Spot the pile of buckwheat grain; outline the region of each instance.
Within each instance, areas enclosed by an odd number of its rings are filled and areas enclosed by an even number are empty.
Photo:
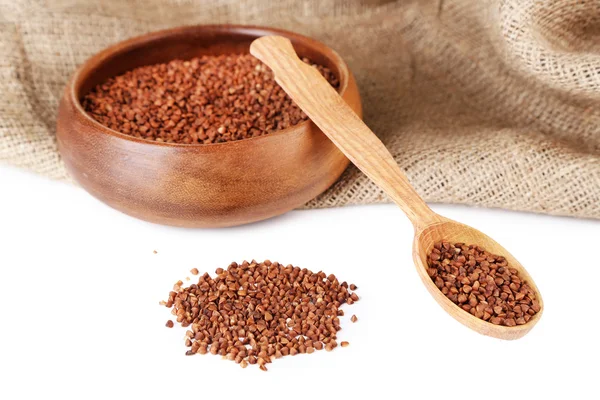
[[[533,290],[527,283],[521,280],[516,269],[510,267],[504,257],[489,253],[479,246],[460,243],[437,242],[428,257],[428,274],[442,292],[453,302],[472,315],[496,325],[513,326],[526,324],[541,308]]]
[[[343,303],[352,304],[360,299],[349,291],[349,287],[356,289],[355,285],[339,282],[335,275],[327,275],[323,272],[314,273],[309,270],[268,261],[260,263],[253,262],[233,263],[226,269],[218,268],[214,279],[207,273],[200,276],[197,283],[184,288],[181,281],[176,283],[167,300],[160,303],[171,309],[177,322],[190,329],[186,332],[185,344],[189,349],[185,355],[212,353],[220,355],[239,364],[244,368],[249,364],[256,364],[265,371],[274,358],[314,352],[323,349],[330,351],[338,346],[337,333],[340,329],[340,317],[345,313],[339,308]],[[171,327],[175,324],[170,319],[165,326]],[[345,341],[340,343],[342,348],[350,344]]]
[[[95,120],[112,129],[136,137],[160,142],[190,144],[203,144],[227,142],[259,136],[295,125],[308,119],[275,81],[271,70],[250,54],[231,54],[227,55],[197,57],[188,61],[176,60],[166,63],[140,67],[108,80],[92,89],[83,99],[83,107]],[[338,79],[328,68],[318,65],[314,65],[335,89],[340,86]]]

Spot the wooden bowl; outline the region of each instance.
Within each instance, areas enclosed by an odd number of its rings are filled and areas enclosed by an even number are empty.
[[[110,206],[134,217],[161,224],[190,227],[222,227],[249,223],[278,215],[302,205],[324,191],[337,180],[350,162],[323,133],[310,121],[264,136],[227,143],[186,145],[153,142],[129,136],[105,127],[86,114],[80,101],[93,87],[109,78],[140,66],[167,62],[174,59],[187,59],[206,54],[247,53],[251,42],[257,37],[276,34],[290,38],[298,53],[330,68],[340,79],[340,93],[348,104],[360,115],[362,111],[357,87],[353,76],[340,56],[322,43],[301,35],[277,29],[249,26],[210,25],[184,27],[147,34],[117,44],[94,56],[78,69],[65,89],[60,105],[57,122],[57,135],[59,150],[69,172],[88,192]]]

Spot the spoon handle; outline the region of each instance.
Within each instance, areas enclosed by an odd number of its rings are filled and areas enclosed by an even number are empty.
[[[265,36],[255,40],[251,45],[249,52],[273,70],[276,81],[294,101],[308,116],[356,166],[372,180],[404,211],[415,227],[426,225],[439,217],[431,210],[411,185],[385,146],[352,110],[337,92],[315,68],[301,61],[295,52],[289,39],[278,36]]]

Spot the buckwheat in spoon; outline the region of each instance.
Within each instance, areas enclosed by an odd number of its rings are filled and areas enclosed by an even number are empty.
[[[249,51],[273,70],[276,81],[295,102],[350,160],[385,192],[406,214],[415,228],[413,259],[423,283],[437,302],[453,317],[466,326],[482,334],[502,339],[517,339],[529,332],[542,316],[543,302],[535,283],[522,265],[507,251],[491,238],[475,229],[439,215],[432,211],[416,192],[384,145],[351,109],[315,68],[302,62],[297,56],[289,40],[278,36],[265,36],[254,41]]]

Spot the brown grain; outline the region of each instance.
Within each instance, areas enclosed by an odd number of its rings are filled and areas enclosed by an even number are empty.
[[[176,60],[166,63],[140,67],[110,79],[94,88],[84,98],[82,103],[89,115],[102,124],[116,131],[139,138],[160,142],[188,144],[205,144],[226,142],[255,137],[290,127],[308,119],[275,81],[271,70],[250,54],[229,54],[216,56],[207,55],[187,60]],[[334,88],[340,86],[337,77],[327,68],[318,65],[314,65]]]
[[[437,242],[428,256],[428,274],[443,294],[465,311],[481,319],[496,325],[513,326],[525,324],[541,309],[540,305],[532,288],[520,278],[517,270],[509,266],[507,260],[502,256],[491,254],[479,246],[461,243]]]
[[[186,333],[185,345],[195,354],[219,354],[242,365],[257,364],[266,371],[265,365],[274,359],[301,354],[310,354],[317,350],[325,349],[331,352],[337,345],[337,332],[341,329],[339,315],[341,305],[360,300],[357,295],[348,291],[347,285],[341,285],[335,275],[322,272],[314,273],[309,270],[268,261],[261,263],[253,262],[232,263],[226,270],[219,268],[214,278],[207,273],[199,276],[198,282],[184,288],[180,280],[176,283],[165,304],[181,325],[189,327]]]

